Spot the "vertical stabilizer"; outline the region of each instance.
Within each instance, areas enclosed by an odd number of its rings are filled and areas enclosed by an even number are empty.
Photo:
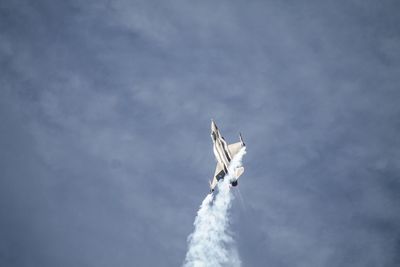
[[[239,133],[240,142],[242,143],[242,146],[245,146],[245,144],[242,137],[241,133]]]

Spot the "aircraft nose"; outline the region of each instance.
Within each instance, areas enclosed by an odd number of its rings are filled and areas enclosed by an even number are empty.
[[[211,129],[212,131],[216,131],[217,129],[217,127],[214,121],[215,120],[211,120]]]

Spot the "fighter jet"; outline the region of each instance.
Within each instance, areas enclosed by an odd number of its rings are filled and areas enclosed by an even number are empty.
[[[241,134],[239,134],[240,141],[236,143],[230,144],[228,145],[223,136],[222,137],[218,128],[213,119],[211,125],[211,138],[213,142],[213,150],[217,163],[213,179],[210,182],[210,192],[213,192],[218,183],[219,180],[223,179],[228,172],[228,167],[233,157],[240,151],[242,147],[245,147]],[[242,166],[233,171],[235,172],[232,175],[233,177],[230,182],[231,186],[237,186],[239,177],[243,174],[244,170]]]

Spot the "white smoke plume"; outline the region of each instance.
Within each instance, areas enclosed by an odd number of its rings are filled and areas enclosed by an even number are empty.
[[[246,152],[244,146],[232,160],[228,169],[228,173],[223,180],[218,183],[218,193],[214,198],[214,194],[208,194],[203,201],[200,207],[194,222],[195,230],[188,238],[188,249],[183,267],[197,267],[210,266],[214,267],[223,266],[228,266],[233,267],[241,265],[238,253],[234,245],[234,241],[229,231],[229,216],[228,212],[230,207],[233,196],[230,190],[230,181],[235,169],[242,165],[242,158]]]

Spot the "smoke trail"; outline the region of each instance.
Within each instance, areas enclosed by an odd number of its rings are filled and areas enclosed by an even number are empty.
[[[244,146],[232,160],[228,169],[228,173],[225,177],[223,181],[218,183],[218,193],[214,198],[213,194],[208,194],[203,201],[198,212],[194,223],[195,229],[188,239],[188,249],[185,260],[184,267],[216,266],[240,266],[240,261],[237,250],[234,246],[234,241],[228,229],[229,223],[229,218],[228,213],[233,197],[230,191],[230,181],[235,169],[241,166],[241,161],[243,156],[246,152]]]

